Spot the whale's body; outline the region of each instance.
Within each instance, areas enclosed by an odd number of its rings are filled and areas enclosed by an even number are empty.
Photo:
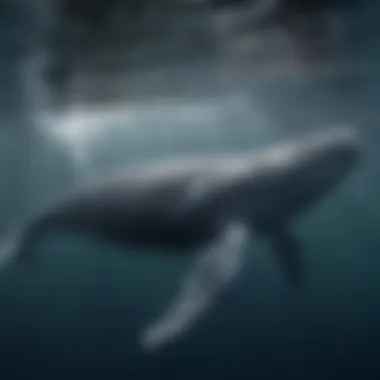
[[[260,152],[250,152],[218,156],[193,157],[137,166],[106,180],[86,186],[45,210],[26,224],[18,236],[17,243],[6,247],[9,255],[26,260],[36,253],[35,243],[52,229],[66,229],[87,234],[103,240],[139,250],[155,250],[180,255],[198,254],[196,267],[185,281],[177,298],[166,314],[145,331],[141,342],[146,347],[158,347],[186,330],[208,309],[224,287],[233,278],[239,267],[244,246],[256,235],[268,235],[275,243],[275,251],[278,255],[289,279],[294,283],[299,282],[303,273],[297,243],[288,225],[293,218],[328,194],[349,172],[357,161],[359,151],[355,136],[351,129],[339,128],[312,135],[299,140],[281,144]]]

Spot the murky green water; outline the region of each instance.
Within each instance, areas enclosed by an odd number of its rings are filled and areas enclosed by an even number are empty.
[[[291,379],[375,379],[379,373],[378,355],[380,351],[379,298],[380,239],[378,233],[380,214],[379,190],[380,186],[378,146],[380,142],[378,107],[380,77],[376,64],[380,56],[376,50],[377,40],[362,37],[360,41],[352,41],[362,59],[352,70],[353,76],[344,80],[308,77],[279,80],[255,78],[255,85],[216,98],[179,101],[158,101],[127,108],[93,125],[89,115],[73,115],[63,134],[56,133],[52,123],[46,126],[28,124],[15,118],[4,122],[0,130],[1,220],[2,230],[25,217],[79,182],[124,163],[188,152],[235,151],[248,147],[260,147],[335,123],[348,122],[358,126],[365,149],[362,162],[356,173],[322,204],[298,223],[297,228],[309,272],[305,285],[299,293],[292,292],[283,278],[266,242],[259,241],[246,261],[243,273],[223,300],[194,331],[179,343],[152,357],[141,355],[135,341],[139,330],[167,305],[189,261],[159,257],[141,257],[109,247],[94,246],[90,243],[57,236],[43,243],[36,267],[31,270],[14,265],[0,271],[0,375],[2,379],[25,378],[35,375],[41,378],[106,378],[155,379],[159,377],[175,379],[216,376],[224,378]],[[2,88],[3,108],[8,94],[16,94],[16,80]],[[3,59],[3,77],[10,66]]]

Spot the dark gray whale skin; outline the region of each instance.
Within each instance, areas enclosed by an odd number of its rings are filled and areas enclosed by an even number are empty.
[[[300,214],[319,202],[337,186],[354,168],[360,155],[359,145],[354,131],[348,128],[335,128],[256,152],[251,152],[223,155],[176,158],[165,162],[142,164],[80,188],[60,201],[45,209],[6,239],[0,248],[0,263],[14,259],[33,266],[37,255],[39,242],[53,231],[70,231],[131,249],[136,254],[145,251],[153,254],[192,255],[196,256],[192,270],[185,276],[171,305],[142,331],[139,340],[141,348],[151,352],[176,339],[193,327],[215,303],[239,272],[243,262],[245,248],[249,245],[253,248],[254,237],[260,235],[270,239],[284,275],[292,286],[302,285],[305,273],[301,249],[291,227],[291,221]]]
[[[142,164],[84,187],[48,208],[26,225],[23,235],[25,254],[31,244],[53,229],[63,229],[88,234],[99,239],[133,248],[154,249],[175,254],[191,252],[203,246],[217,235],[229,220],[238,219],[249,225],[253,232],[268,235],[282,227],[295,216],[318,202],[341,182],[357,163],[360,150],[356,135],[351,128],[334,128],[322,132],[313,133],[297,140],[275,145],[262,151],[223,155],[186,157],[155,163]]]
[[[36,243],[46,234],[54,230],[63,230],[81,233],[101,240],[130,248],[137,248],[144,250],[158,249],[169,254],[180,251],[186,253],[203,245],[218,233],[212,215],[208,213],[206,205],[203,209],[196,207],[192,210],[181,210],[181,206],[186,200],[186,194],[189,189],[191,181],[194,176],[189,174],[182,178],[166,177],[156,181],[139,182],[141,176],[126,175],[119,180],[96,184],[94,187],[84,189],[54,206],[29,224],[26,235]],[[30,242],[25,241],[25,248],[30,247]]]

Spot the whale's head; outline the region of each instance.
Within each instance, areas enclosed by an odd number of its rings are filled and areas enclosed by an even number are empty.
[[[317,200],[325,195],[335,188],[344,179],[350,174],[357,164],[359,160],[361,150],[356,131],[352,128],[348,127],[336,127],[312,135],[303,140],[296,142],[293,148],[294,149],[293,162],[289,163],[290,178],[294,181],[293,187],[295,195],[298,195],[298,199],[307,203]]]
[[[332,191],[349,174],[353,171],[359,160],[361,150],[356,131],[347,127],[337,127],[316,133],[295,142],[285,145],[283,150],[273,160],[277,180],[271,183],[277,188],[276,192],[278,201],[290,211],[298,209],[313,203]]]
[[[310,136],[307,140],[300,142],[298,163],[295,163],[295,174],[299,173],[299,179],[301,187],[304,186],[305,190],[328,191],[336,185],[350,173],[359,161],[360,153],[360,146],[355,129],[342,127],[340,128],[335,128]]]

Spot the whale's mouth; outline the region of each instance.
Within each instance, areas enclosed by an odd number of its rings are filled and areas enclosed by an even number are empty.
[[[351,172],[358,162],[360,157],[360,148],[355,131],[350,128],[341,128],[328,131],[311,141],[308,153],[306,148],[304,165],[305,187],[309,192],[322,192],[331,190],[336,185],[337,185]]]
[[[312,170],[311,174],[307,178],[307,188],[312,189],[315,191],[328,191],[332,187],[340,183],[346,176],[350,171],[351,165],[348,165],[347,162],[340,160],[334,160],[327,166],[320,165]]]
[[[333,128],[329,130],[321,132],[313,137],[312,138],[310,144],[311,145],[310,150],[311,152],[315,151],[315,155],[319,156],[322,161],[327,160],[331,163],[334,161],[342,161],[342,166],[347,165],[355,164],[359,158],[360,146],[358,135],[356,130],[351,127],[342,127],[338,128]]]

